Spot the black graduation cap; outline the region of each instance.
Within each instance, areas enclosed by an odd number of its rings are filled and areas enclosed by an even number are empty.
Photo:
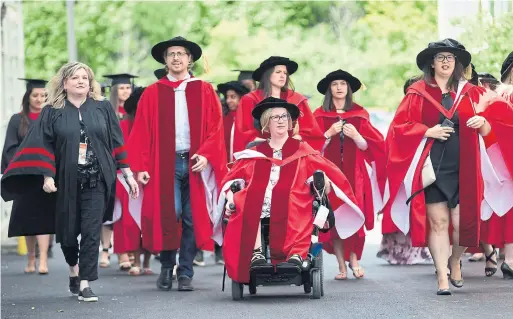
[[[122,74],[116,74],[104,75],[104,77],[112,79],[112,81],[111,85],[113,86],[119,84],[129,84],[133,85],[131,78],[137,78],[138,76],[133,75],[125,73]]]
[[[27,91],[33,88],[45,88],[46,84],[48,81],[40,79],[33,79],[21,78],[17,78],[20,80],[26,81],[26,89]]]
[[[231,71],[238,72],[239,72],[238,79],[237,79],[239,82],[245,80],[253,80],[252,78],[253,70],[242,70],[237,69]]]

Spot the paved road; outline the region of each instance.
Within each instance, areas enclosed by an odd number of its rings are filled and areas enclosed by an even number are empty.
[[[194,283],[196,292],[158,291],[155,286],[156,275],[150,276],[131,277],[115,268],[100,269],[100,279],[91,285],[101,298],[99,303],[79,302],[67,292],[67,267],[59,250],[50,263],[50,274],[46,276],[22,274],[26,257],[2,254],[1,269],[1,308],[2,318],[39,318],[43,319],[70,318],[178,318],[233,318],[383,318],[513,318],[513,280],[504,281],[500,272],[491,278],[484,278],[484,263],[473,264],[464,262],[465,287],[449,297],[439,297],[435,295],[436,283],[432,265],[404,266],[391,266],[374,257],[378,248],[373,239],[366,249],[362,264],[367,272],[364,280],[349,279],[343,283],[332,279],[336,273],[336,262],[333,256],[325,256],[325,297],[320,300],[313,300],[303,294],[301,287],[259,288],[258,295],[250,297],[242,302],[232,302],[229,285],[225,292],[221,292],[222,266],[213,265],[212,257],[207,260],[210,264],[197,270]],[[152,268],[158,272],[159,264],[155,261]]]

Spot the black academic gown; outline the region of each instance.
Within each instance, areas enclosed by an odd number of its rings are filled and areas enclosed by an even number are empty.
[[[34,122],[11,162],[6,169],[1,181],[2,191],[2,198],[6,201],[13,200],[17,196],[37,193],[42,189],[44,176],[50,176],[54,178],[57,189],[56,193],[45,198],[54,207],[54,215],[48,211],[40,212],[48,215],[39,217],[54,220],[53,229],[50,233],[47,229],[39,231],[38,225],[30,225],[34,234],[56,233],[56,242],[69,246],[76,245],[75,228],[79,226],[79,221],[77,211],[77,175],[80,134],[79,111],[85,124],[92,146],[98,159],[107,188],[106,199],[106,210],[102,212],[104,221],[111,220],[114,204],[116,173],[118,168],[128,168],[127,156],[119,123],[112,107],[108,101],[98,101],[88,98],[78,109],[67,101],[65,107],[58,109],[47,106],[43,109],[38,119]],[[10,236],[18,236],[22,235],[15,232],[19,225],[10,225]],[[31,215],[26,217],[31,220]]]
[[[52,233],[54,229],[54,207],[51,200],[52,195],[45,193],[41,188],[32,192],[16,196],[12,206],[9,223],[8,237],[19,236],[28,236],[38,234],[43,234]],[[7,127],[5,141],[2,153],[1,168],[1,173],[4,173],[8,165],[14,156],[24,137],[19,134],[19,128],[23,117],[19,113],[12,116]],[[34,122],[29,117],[29,128]]]
[[[7,127],[5,141],[2,153],[1,166],[1,173],[3,174],[9,163],[13,157],[18,147],[21,143],[23,141],[23,137],[19,135],[19,129],[21,122],[23,116],[19,113],[12,115]],[[29,117],[29,127],[33,122]]]

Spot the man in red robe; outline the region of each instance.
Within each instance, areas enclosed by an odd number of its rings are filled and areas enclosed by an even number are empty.
[[[211,84],[192,77],[188,71],[194,62],[200,58],[202,51],[198,45],[181,37],[176,37],[170,40],[158,43],[152,49],[152,55],[155,60],[165,65],[169,73],[157,82],[147,87],[140,99],[136,117],[129,140],[130,161],[137,172],[138,181],[145,185],[141,215],[141,224],[143,248],[152,252],[160,252],[161,265],[161,273],[157,281],[157,288],[164,290],[170,290],[172,286],[172,270],[176,263],[176,252],[180,248],[179,265],[177,272],[179,291],[192,291],[193,263],[197,250],[213,250],[212,233],[210,214],[216,203],[219,183],[226,172],[226,159],[221,105]]]

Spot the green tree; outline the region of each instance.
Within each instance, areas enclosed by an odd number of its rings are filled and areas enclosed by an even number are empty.
[[[507,56],[512,51],[511,40],[513,37],[513,12],[502,15],[498,18],[493,18],[487,14],[483,13],[472,19],[456,20],[455,24],[461,26],[465,26],[465,30],[461,37],[462,42],[472,55],[472,62],[475,66],[477,72],[487,72],[493,74],[500,81],[500,71],[502,63]]]

